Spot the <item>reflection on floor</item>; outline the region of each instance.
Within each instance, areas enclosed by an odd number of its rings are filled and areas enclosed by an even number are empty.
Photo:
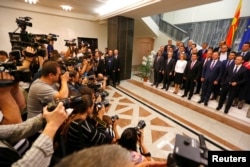
[[[154,90],[149,84],[145,83],[132,80],[122,81],[120,85],[116,88],[110,87],[108,89],[111,106],[107,110],[107,114],[111,116],[117,114],[119,117],[118,129],[120,134],[128,127],[135,127],[139,120],[144,120],[147,125],[144,129],[145,142],[153,157],[161,159],[166,159],[167,155],[173,152],[176,134],[179,134],[193,138],[198,139],[197,135],[194,133],[202,133],[207,139],[206,143],[208,148],[211,150],[219,150],[223,149],[230,150],[250,150],[250,133],[232,127],[226,124],[227,120],[220,119],[220,115],[227,118],[231,116],[225,115],[220,112],[216,118],[212,118],[207,116],[202,113],[197,112],[193,106],[197,106],[197,103],[191,104],[184,99],[178,97],[182,102],[174,101],[173,99],[162,96],[160,90]],[[247,121],[242,124],[247,128],[250,129],[250,125]],[[174,95],[170,91],[169,94]],[[203,106],[199,108],[205,108]],[[236,122],[235,120],[230,120]]]

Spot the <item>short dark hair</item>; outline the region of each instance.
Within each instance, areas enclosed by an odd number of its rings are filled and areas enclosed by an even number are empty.
[[[48,76],[51,72],[54,76],[55,75],[57,74],[57,68],[60,68],[60,65],[55,61],[47,60],[49,61],[44,62],[42,68],[41,72],[43,77],[44,75],[45,77]]]
[[[0,50],[0,55],[2,55],[8,57],[8,55],[6,51]]]

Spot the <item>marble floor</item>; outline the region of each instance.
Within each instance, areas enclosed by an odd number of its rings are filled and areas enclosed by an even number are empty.
[[[217,102],[210,101],[207,107],[197,103],[199,99],[198,95],[194,96],[190,101],[181,97],[183,92],[180,91],[178,95],[172,94],[173,90],[166,91],[159,88],[151,87],[149,82],[144,82],[135,76],[132,76],[132,79],[123,81],[116,88],[108,87],[109,97],[110,105],[107,109],[107,115],[111,116],[116,114],[119,116],[118,127],[119,134],[128,127],[135,127],[140,119],[146,121],[146,127],[144,128],[145,140],[146,145],[155,159],[166,159],[169,153],[172,153],[174,147],[176,134],[180,134],[184,136],[188,136],[198,140],[197,134],[201,134],[205,136],[207,146],[209,150],[250,150],[250,118],[247,118],[245,114],[248,107],[246,104],[242,110],[232,109],[227,115],[223,113],[223,109],[219,112],[215,110]]]

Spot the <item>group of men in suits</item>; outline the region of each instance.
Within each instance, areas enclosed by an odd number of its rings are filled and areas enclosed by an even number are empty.
[[[226,105],[223,112],[227,114],[231,106],[234,105],[240,109],[242,108],[248,92],[250,92],[249,83],[250,82],[249,75],[250,71],[242,63],[250,61],[250,43],[248,42],[244,43],[241,52],[237,53],[230,50],[225,43],[225,41],[220,41],[218,49],[208,48],[208,45],[205,41],[202,45],[202,49],[198,51],[195,44],[190,40],[187,47],[185,48],[183,43],[177,41],[177,46],[173,47],[172,45],[166,45],[164,50],[160,49],[154,60],[154,69],[155,79],[153,85],[157,87],[159,83],[163,81],[163,85],[162,89],[168,90],[171,82],[173,80],[175,64],[178,59],[178,52],[185,52],[188,62],[185,69],[183,77],[184,85],[184,93],[182,97],[188,96],[189,101],[192,98],[193,94],[200,94],[200,99],[197,103],[203,103],[207,107],[209,100],[213,100],[220,96],[216,110],[220,110],[227,98]],[[236,103],[238,98],[240,103],[236,104]],[[209,97],[213,94],[212,98]]]
[[[115,87],[120,84],[120,78],[121,66],[120,57],[118,53],[119,53],[117,49],[113,50],[115,51],[110,50],[109,49],[108,54],[105,58],[105,65],[104,74],[108,76],[108,80],[107,84],[110,84]]]

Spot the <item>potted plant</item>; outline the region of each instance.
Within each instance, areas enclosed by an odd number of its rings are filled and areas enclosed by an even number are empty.
[[[153,55],[149,55],[147,56],[143,56],[142,61],[142,63],[139,67],[140,74],[142,79],[145,81],[147,81],[150,75],[152,66],[153,66]]]

